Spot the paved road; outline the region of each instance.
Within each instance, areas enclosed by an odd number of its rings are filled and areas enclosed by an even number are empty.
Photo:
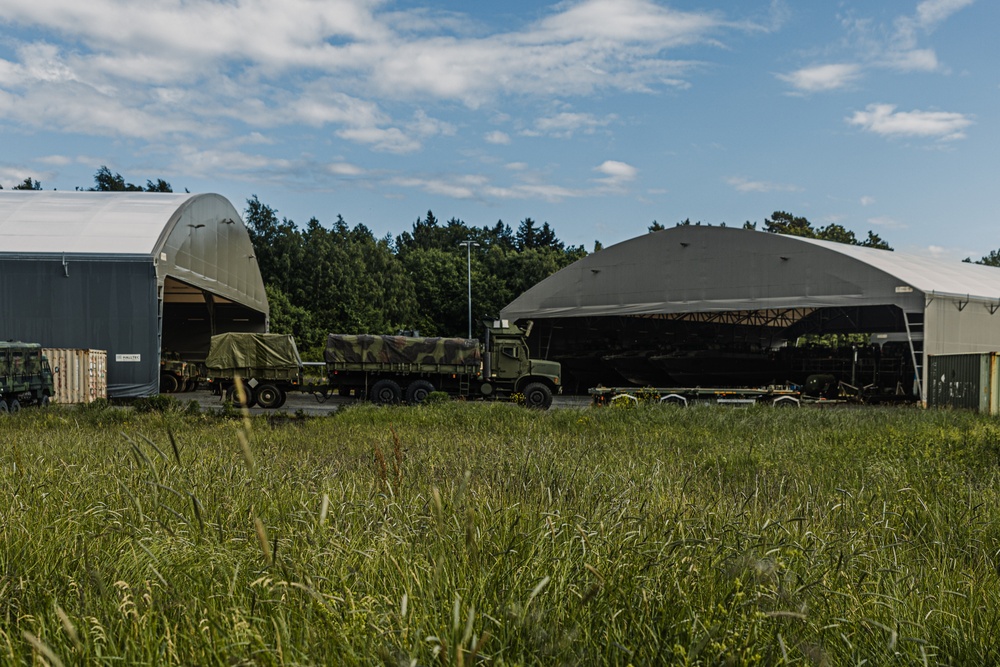
[[[304,414],[312,416],[320,416],[329,414],[337,410],[341,406],[354,403],[355,399],[348,397],[331,396],[324,402],[319,402],[314,395],[300,393],[289,393],[285,405],[277,410],[268,410],[256,407],[250,410],[251,414],[270,414],[279,413],[294,414],[301,410]],[[223,404],[219,396],[212,395],[207,389],[193,392],[169,394],[184,404],[192,400],[196,401],[203,410],[216,410],[222,408]],[[589,396],[555,396],[553,402],[553,409],[582,408],[589,406]]]

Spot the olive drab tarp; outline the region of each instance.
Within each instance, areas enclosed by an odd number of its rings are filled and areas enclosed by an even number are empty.
[[[482,357],[478,341],[473,339],[430,337],[423,338],[383,335],[351,335],[329,334],[325,351],[325,362],[333,364],[339,363],[406,364],[471,366],[481,364]]]
[[[299,368],[302,364],[294,339],[291,335],[243,333],[226,333],[212,336],[210,349],[205,364],[210,369]]]

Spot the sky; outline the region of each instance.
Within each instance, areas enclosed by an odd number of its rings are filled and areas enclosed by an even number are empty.
[[[784,210],[820,226],[838,223],[864,238],[871,229],[900,251],[957,259],[978,258],[1000,247],[1000,39],[1000,4],[994,0],[680,0],[597,0],[476,2],[396,0],[0,0],[0,184],[7,190],[30,176],[47,189],[89,188],[102,164],[136,184],[163,178],[179,191],[220,193],[242,211],[251,195],[302,227],[313,217],[328,226],[341,214],[349,225],[364,224],[378,237],[407,231],[430,210],[441,221],[458,218],[473,226],[548,222],[562,241],[591,249],[642,235],[654,221],[669,227],[682,220],[742,227]]]

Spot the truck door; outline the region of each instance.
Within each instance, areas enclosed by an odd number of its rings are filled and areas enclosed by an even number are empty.
[[[493,372],[497,380],[506,381],[511,381],[515,380],[523,375],[523,368],[528,362],[525,346],[518,341],[511,340],[495,339],[496,343],[493,361]]]

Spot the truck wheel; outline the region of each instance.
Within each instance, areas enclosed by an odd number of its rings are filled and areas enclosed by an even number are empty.
[[[287,398],[287,394],[284,390],[279,388],[280,397],[278,405],[276,407],[278,408],[283,407],[286,402]]]
[[[21,408],[19,401],[16,399],[12,399],[9,404],[9,412],[12,414],[19,412]]]
[[[245,404],[240,402],[235,385],[231,386],[227,391],[226,395],[227,399],[232,402],[233,406],[238,408],[245,407],[249,408],[252,407],[256,404],[256,397],[254,389],[244,383],[244,391],[246,396],[246,400]]]
[[[429,394],[435,391],[434,385],[430,382],[426,380],[416,380],[408,385],[406,389],[406,401],[410,404],[419,404],[424,402]]]
[[[177,391],[179,384],[177,378],[171,374],[163,373],[160,378],[160,393],[174,393]]]
[[[530,408],[543,409],[547,409],[551,406],[552,400],[552,395],[551,391],[547,385],[540,383],[531,383],[524,388],[523,393],[526,406]]]
[[[267,409],[275,409],[279,407],[282,402],[282,392],[276,386],[269,384],[264,384],[256,389],[257,404],[261,407]]]
[[[4,400],[0,400],[0,415],[4,415],[9,413],[9,407],[6,401]]]
[[[50,402],[50,397],[46,395],[41,397],[38,402],[39,407],[40,407],[44,408],[49,406]]]
[[[373,403],[382,404],[396,404],[400,402],[402,398],[402,391],[398,383],[389,379],[384,379],[376,382],[373,386],[370,393],[371,399]]]

